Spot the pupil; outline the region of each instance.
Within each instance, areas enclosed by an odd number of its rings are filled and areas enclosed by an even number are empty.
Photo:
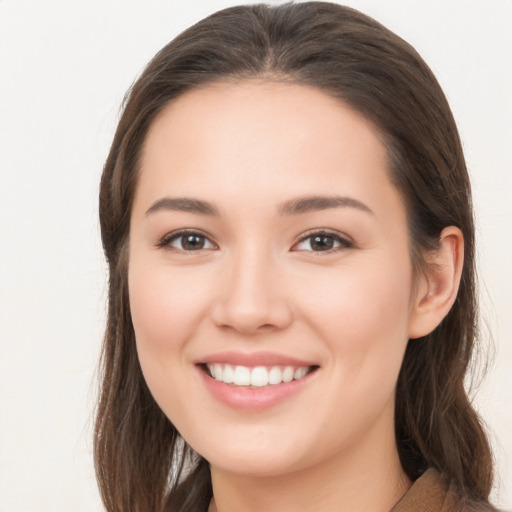
[[[200,236],[196,235],[188,235],[184,237],[183,242],[183,248],[186,249],[190,249],[194,250],[201,249],[204,245],[204,238]]]
[[[331,238],[333,237],[325,236],[315,236],[312,240],[311,245],[313,250],[322,251],[333,249],[332,248],[334,244],[334,240]]]

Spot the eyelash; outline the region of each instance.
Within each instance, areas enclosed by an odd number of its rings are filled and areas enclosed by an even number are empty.
[[[190,253],[197,253],[206,250],[217,249],[218,247],[215,243],[210,240],[209,236],[199,231],[191,230],[180,230],[182,231],[173,232],[166,235],[155,245],[159,248],[162,248],[173,251],[178,251]],[[353,242],[336,232],[325,230],[317,230],[308,233],[295,243],[293,245],[291,250],[298,253],[300,250],[294,249],[296,246],[316,237],[321,238],[329,238],[339,245],[324,251],[304,250],[301,251],[321,254],[329,254],[337,252],[341,250],[352,248],[354,246]],[[171,243],[185,237],[186,236],[195,236],[204,240],[204,243],[208,243],[214,247],[201,247],[198,249],[186,249],[173,247]]]
[[[192,249],[188,250],[171,246],[171,243],[187,236],[195,236],[204,239],[205,243],[207,242],[215,247],[212,248],[217,248],[216,244],[210,241],[209,236],[199,231],[191,230],[180,230],[182,231],[173,232],[166,235],[155,245],[159,248],[162,248],[173,251],[178,251],[192,253],[196,253],[205,250],[212,249],[211,247],[207,248],[202,247],[198,249]]]
[[[330,249],[323,251],[316,251],[310,250],[306,252],[313,252],[319,254],[331,254],[337,252],[341,250],[348,249],[354,247],[354,243],[348,239],[344,236],[337,232],[326,230],[315,230],[304,235],[299,241],[294,244],[292,248],[308,240],[311,240],[316,237],[322,238],[320,237],[328,238],[334,240],[334,243],[339,243],[338,247],[334,247]],[[310,244],[311,247],[311,241]]]

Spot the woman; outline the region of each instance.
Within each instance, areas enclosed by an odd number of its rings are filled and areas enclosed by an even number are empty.
[[[96,425],[96,467],[103,499],[108,510],[219,510],[486,510],[492,482],[492,456],[483,430],[462,386],[475,341],[477,317],[474,272],[474,234],[469,183],[457,130],[446,99],[428,67],[408,44],[367,16],[334,4],[316,2],[293,5],[237,7],[218,12],[186,31],[159,52],[130,91],[102,177],[99,207],[103,241],[110,272],[109,313],[103,356],[103,383]]]

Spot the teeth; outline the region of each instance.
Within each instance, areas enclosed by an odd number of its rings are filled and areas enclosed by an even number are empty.
[[[220,380],[228,384],[234,383],[234,381],[235,375],[233,367],[229,365],[225,365],[220,377],[220,378],[216,380]]]
[[[269,379],[268,372],[265,367],[254,367],[251,373],[251,386],[262,387],[268,385]]]
[[[282,382],[282,372],[280,367],[272,367],[269,372],[268,378],[268,382],[270,385],[274,385],[279,384]]]
[[[258,366],[253,368],[242,366],[235,366],[224,364],[215,363],[206,365],[209,373],[215,380],[229,384],[233,384],[236,386],[242,386],[263,387],[269,385],[275,385],[301,379],[309,373],[310,367],[275,366],[271,367]]]
[[[294,373],[294,379],[297,380],[303,378],[307,373],[308,369],[304,367],[300,367],[296,369]]]
[[[212,369],[213,371],[213,375],[216,380],[222,380],[223,376],[223,373],[222,368],[220,364],[214,364]]]
[[[249,368],[242,366],[236,366],[234,373],[234,384],[238,386],[246,386],[250,385],[251,381],[251,372]],[[219,379],[215,379],[223,381],[222,377]]]
[[[285,383],[291,382],[293,380],[294,374],[294,368],[288,366],[284,369],[283,373],[282,378]]]

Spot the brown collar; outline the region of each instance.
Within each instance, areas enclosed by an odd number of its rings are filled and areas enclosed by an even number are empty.
[[[414,483],[409,490],[393,508],[390,512],[454,512],[461,509],[461,505],[460,501],[452,487],[447,484],[439,472],[433,469],[429,469],[417,480]]]

